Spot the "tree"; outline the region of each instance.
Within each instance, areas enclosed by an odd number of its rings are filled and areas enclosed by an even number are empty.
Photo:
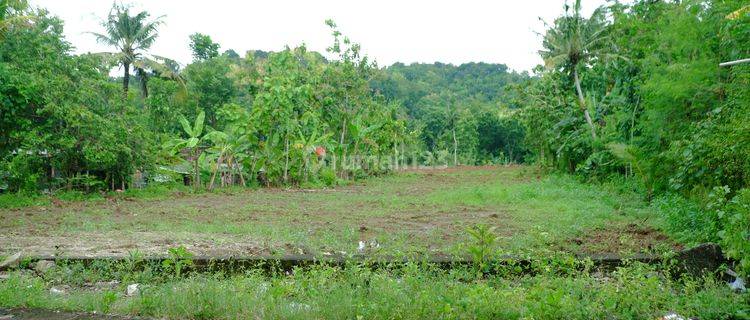
[[[221,57],[203,61],[196,61],[185,68],[184,73],[186,80],[187,89],[197,109],[205,111],[208,124],[214,127],[221,127],[217,121],[217,111],[225,104],[230,102],[237,92],[232,80],[228,75],[230,71],[230,65],[226,58]]]
[[[193,185],[196,191],[200,185],[200,177],[199,158],[201,154],[201,142],[212,137],[211,135],[203,134],[204,126],[205,113],[201,111],[196,118],[192,126],[185,117],[180,117],[180,122],[184,131],[188,138],[178,138],[170,142],[172,150],[176,152],[181,152],[184,147],[190,151],[190,159],[193,163],[193,174],[194,172]]]
[[[543,39],[543,45],[544,49],[539,52],[545,62],[545,66],[551,69],[562,69],[570,73],[573,77],[579,105],[591,130],[592,138],[597,139],[596,129],[586,104],[586,99],[582,91],[578,68],[585,68],[588,63],[594,59],[601,58],[607,58],[614,55],[609,52],[610,48],[608,44],[610,38],[607,33],[608,27],[603,8],[599,8],[587,19],[581,16],[581,0],[576,0],[572,12],[569,6],[565,6],[566,12],[564,16],[555,20],[554,26],[547,31]]]
[[[203,34],[199,33],[195,33],[190,36],[190,48],[192,52],[193,56],[195,60],[206,60],[214,58],[219,55],[218,50],[220,46],[219,44],[213,42],[210,36]]]
[[[157,37],[157,27],[162,24],[161,17],[159,17],[154,20],[147,20],[150,16],[148,12],[143,11],[131,16],[129,7],[114,3],[107,19],[102,24],[106,31],[106,34],[96,33],[92,32],[98,42],[114,47],[119,51],[111,54],[111,58],[117,61],[124,69],[123,81],[123,92],[127,96],[130,78],[130,69],[132,65],[137,68],[141,74],[145,74],[145,69],[150,68],[158,68],[158,64],[152,59],[146,57],[144,51],[148,50],[153,44]]]
[[[213,190],[216,176],[222,171],[222,166],[226,164],[229,180],[232,180],[236,171],[239,176],[242,185],[245,186],[245,181],[239,165],[243,159],[245,149],[249,141],[248,136],[240,126],[228,125],[224,131],[213,131],[206,136],[206,139],[211,140],[214,145],[208,150],[216,159],[215,163],[209,184],[208,190]],[[222,186],[224,186],[226,179],[222,178]]]
[[[24,0],[0,0],[0,39],[2,39],[5,31],[12,26],[23,24],[33,19],[32,16],[23,15],[23,12],[28,9],[28,1]]]

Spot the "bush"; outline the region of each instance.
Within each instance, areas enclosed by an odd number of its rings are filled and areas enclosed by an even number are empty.
[[[718,215],[722,222],[723,229],[718,233],[721,239],[721,243],[727,257],[738,261],[740,272],[745,275],[750,275],[750,189],[741,189],[732,200],[728,202],[724,209],[719,211]]]
[[[702,208],[699,204],[675,194],[668,194],[655,199],[652,205],[665,217],[665,229],[677,238],[678,241],[687,244],[694,244],[706,242],[718,242],[717,234],[719,230],[718,219],[716,212]]]
[[[319,174],[319,178],[321,182],[322,182],[327,186],[332,186],[336,185],[337,181],[337,178],[335,173],[331,168],[325,167],[320,170]]]

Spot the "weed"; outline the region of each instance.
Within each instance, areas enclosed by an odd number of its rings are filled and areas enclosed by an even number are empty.
[[[192,261],[193,254],[187,250],[184,246],[168,248],[169,257],[163,261],[162,265],[164,269],[167,273],[172,274],[176,278],[180,278],[182,275],[184,270],[193,266],[193,259]]]
[[[250,270],[241,275],[202,274],[194,273],[180,278],[168,277],[153,279],[148,288],[135,297],[126,297],[109,290],[88,290],[69,282],[74,287],[64,296],[49,294],[49,283],[28,273],[16,272],[0,283],[0,308],[26,307],[104,312],[170,319],[240,318],[265,319],[358,319],[462,319],[654,319],[673,311],[685,316],[706,319],[743,318],[750,310],[750,295],[733,293],[719,278],[673,277],[650,266],[634,263],[607,274],[590,273],[584,268],[571,265],[563,257],[540,262],[539,267],[550,271],[528,275],[508,273],[500,276],[491,274],[478,278],[474,267],[445,270],[426,264],[412,263],[401,267],[383,268],[375,270],[354,263],[343,268],[320,266],[267,275],[257,270]],[[91,272],[104,272],[91,278],[107,277],[106,270],[98,269]]]
[[[472,258],[474,263],[478,270],[483,271],[487,271],[489,259],[492,257],[495,244],[497,237],[494,232],[496,228],[480,224],[469,228],[465,231],[471,236],[472,240],[471,244],[468,247],[468,251]]]

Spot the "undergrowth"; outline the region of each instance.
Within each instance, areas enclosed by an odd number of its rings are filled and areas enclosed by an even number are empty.
[[[573,267],[565,261],[550,261],[533,266],[533,273],[521,273],[508,269],[498,273],[478,275],[473,267],[444,270],[427,264],[413,263],[401,267],[372,269],[357,263],[345,267],[315,266],[290,272],[249,270],[239,274],[211,273],[187,273],[179,277],[161,274],[158,266],[130,269],[131,264],[113,264],[83,268],[73,265],[59,267],[41,276],[19,271],[0,283],[0,307],[13,308],[22,307],[104,312],[172,319],[394,319],[654,319],[673,311],[685,316],[707,319],[746,319],[749,311],[748,295],[731,292],[725,283],[711,276],[697,278],[676,276],[636,262],[606,274],[595,272],[588,268]],[[86,283],[114,279],[121,281],[114,288],[94,289]],[[134,296],[126,297],[125,288],[130,283],[140,283],[140,292]],[[50,292],[50,287],[68,284],[63,294]]]

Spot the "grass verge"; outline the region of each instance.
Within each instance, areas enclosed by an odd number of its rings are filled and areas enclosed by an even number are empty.
[[[553,263],[537,265],[536,275],[522,275],[511,272],[495,276],[481,276],[472,267],[443,270],[416,263],[398,269],[374,270],[356,265],[341,268],[321,266],[284,273],[269,274],[251,270],[241,275],[199,274],[175,277],[146,270],[137,272],[105,273],[91,269],[59,268],[42,276],[19,272],[12,273],[8,279],[0,281],[0,307],[23,307],[137,315],[171,319],[492,319],[654,319],[673,311],[685,316],[703,319],[744,319],[748,316],[750,295],[731,292],[726,284],[710,276],[699,278],[683,277],[675,278],[652,267],[635,263],[607,275]],[[97,289],[89,282],[108,280],[114,276],[119,282],[112,287]],[[125,293],[125,286],[135,282],[141,283],[140,292],[129,298]],[[64,293],[50,293],[51,286],[62,289]]]

